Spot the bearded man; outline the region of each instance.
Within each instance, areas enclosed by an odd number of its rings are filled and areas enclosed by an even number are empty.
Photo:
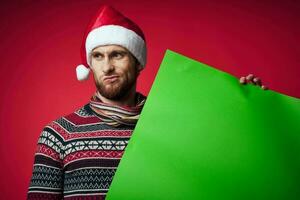
[[[69,115],[60,118],[46,125],[39,138],[36,152],[32,176],[27,199],[104,199],[111,183],[117,167],[126,147],[138,119],[146,98],[136,91],[136,83],[138,75],[145,65],[146,61],[146,47],[144,35],[140,28],[133,22],[109,6],[103,6],[99,10],[87,29],[81,51],[82,60],[84,64],[76,68],[78,80],[87,80],[89,71],[93,72],[95,83],[97,90],[91,98],[89,103]]]

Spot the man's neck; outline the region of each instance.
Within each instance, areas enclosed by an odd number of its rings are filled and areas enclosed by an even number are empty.
[[[121,98],[117,100],[115,100],[109,99],[103,96],[102,96],[100,92],[98,92],[98,96],[103,103],[112,104],[110,105],[124,106],[131,107],[136,105],[136,89],[134,86],[128,93]]]

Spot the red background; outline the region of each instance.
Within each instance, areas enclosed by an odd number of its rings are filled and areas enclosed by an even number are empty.
[[[84,83],[77,82],[75,74],[75,68],[80,62],[80,56],[79,51],[84,31],[90,19],[101,3],[108,3],[136,22],[144,30],[148,47],[148,62],[139,79],[138,90],[145,94],[148,93],[166,49],[168,48],[232,74],[238,77],[245,75],[251,72],[261,77],[272,90],[300,98],[299,67],[300,1],[283,0],[279,1],[237,1],[233,0],[223,1],[210,0],[204,1],[160,1],[156,0],[148,1],[124,1],[78,0],[68,1],[54,0],[50,1],[40,0],[38,1],[8,1],[0,5],[1,67],[0,131],[1,175],[0,185],[1,191],[1,199],[24,199],[26,194],[31,175],[34,153],[38,137],[44,125],[61,116],[69,113],[88,102],[91,95],[95,90],[92,79]]]

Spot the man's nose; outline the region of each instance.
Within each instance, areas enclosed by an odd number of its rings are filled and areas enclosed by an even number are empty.
[[[114,65],[113,65],[111,60],[109,58],[105,58],[104,60],[103,67],[102,69],[105,74],[107,74],[114,70]]]

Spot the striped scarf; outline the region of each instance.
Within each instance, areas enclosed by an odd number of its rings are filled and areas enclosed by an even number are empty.
[[[146,98],[145,96],[139,93],[136,93],[136,102],[137,102],[136,106],[132,107],[120,106],[108,104],[102,102],[99,97],[98,91],[91,97],[90,104],[90,108],[94,111],[97,116],[101,118],[102,121],[109,125],[117,127],[117,126],[124,125],[135,126],[140,115],[142,109],[145,102]]]

